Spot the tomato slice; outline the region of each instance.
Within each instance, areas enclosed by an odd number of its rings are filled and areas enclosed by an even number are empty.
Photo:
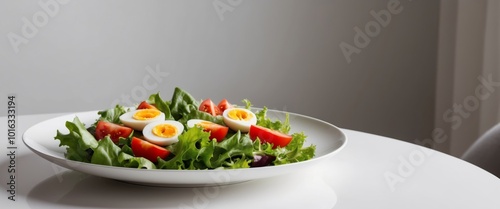
[[[118,143],[120,137],[126,138],[129,137],[133,130],[132,128],[127,127],[105,121],[99,121],[96,126],[95,135],[96,139],[98,140],[102,139],[106,136],[109,135],[112,141],[116,144]]]
[[[223,113],[220,110],[210,99],[205,99],[200,105],[199,110],[205,112],[206,112],[212,115],[213,116],[221,115]]]
[[[224,99],[220,101],[217,107],[219,108],[221,112],[223,112],[227,109],[229,109],[233,107],[227,100],[228,99]]]
[[[138,109],[157,109],[154,105],[147,103],[149,102],[143,101],[142,101],[137,108]]]
[[[210,139],[214,139],[214,138],[219,142],[223,140],[227,134],[229,129],[228,127],[220,125],[215,123],[209,122],[203,122],[196,124],[201,126],[205,132],[210,132]]]
[[[143,157],[149,160],[154,163],[158,163],[158,157],[165,159],[170,153],[170,151],[163,147],[153,144],[149,142],[136,137],[133,137],[131,143],[131,148],[133,152],[136,157]]]
[[[289,144],[292,139],[291,135],[284,134],[278,131],[256,125],[250,125],[249,135],[252,140],[256,140],[257,136],[259,138],[262,143],[268,142],[272,144],[273,144],[273,149],[279,147],[284,147]]]

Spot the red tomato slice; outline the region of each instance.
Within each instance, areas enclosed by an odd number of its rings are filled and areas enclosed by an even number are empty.
[[[206,112],[212,115],[213,116],[221,115],[222,113],[218,107],[216,106],[215,105],[210,99],[205,99],[200,105],[199,110],[205,112]]]
[[[259,138],[261,142],[265,143],[266,142],[273,144],[273,148],[282,147],[284,147],[289,144],[292,139],[291,135],[284,134],[278,131],[269,129],[261,126],[255,125],[250,125],[249,135],[252,140],[254,140],[258,137]]]
[[[137,108],[138,109],[158,109],[153,105],[152,105],[145,101],[142,101]]]
[[[106,136],[109,135],[112,141],[116,144],[118,143],[120,137],[126,138],[129,137],[133,130],[131,128],[115,124],[110,122],[104,121],[99,121],[96,126],[95,135],[96,139],[98,140],[102,139]]]
[[[143,157],[149,160],[154,163],[158,163],[158,157],[164,159],[171,153],[166,148],[156,145],[136,137],[133,137],[131,143],[131,148],[133,152],[136,157]]]
[[[203,130],[206,132],[210,132],[210,139],[214,139],[214,138],[219,142],[223,140],[227,134],[227,133],[229,129],[228,127],[217,124],[215,123],[210,122],[206,123],[199,123],[198,125],[202,126]]]
[[[224,110],[229,109],[233,107],[226,99],[224,99],[220,101],[217,107],[219,108],[221,112],[224,112]]]

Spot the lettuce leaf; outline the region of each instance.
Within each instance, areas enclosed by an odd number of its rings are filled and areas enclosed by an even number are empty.
[[[213,169],[214,168],[226,166],[231,164],[226,164],[227,162],[231,162],[231,159],[236,158],[244,159],[253,157],[253,143],[247,134],[242,135],[239,131],[231,137],[222,141],[222,142],[218,143],[214,152],[214,156],[212,162]]]
[[[267,107],[263,107],[263,108],[255,113],[257,118],[257,125],[265,127],[273,130],[277,130],[283,133],[288,134],[290,130],[289,118],[289,114],[287,113],[285,114],[285,118],[284,122],[283,122],[279,120],[272,121],[267,115],[268,108]]]
[[[226,167],[230,169],[246,168],[250,168],[250,164],[252,161],[252,159],[249,159],[245,156],[240,157],[242,158],[237,158],[234,160],[231,159],[230,162],[226,163]]]
[[[156,106],[159,110],[165,114],[165,120],[174,120],[174,118],[171,113],[170,107],[170,102],[166,101],[165,101],[160,97],[159,93],[157,93],[151,95],[148,100],[148,103]]]
[[[245,103],[245,109],[250,109],[252,106],[251,102],[247,99],[243,99],[242,102]]]
[[[315,154],[315,145],[311,145],[307,147],[303,147],[306,137],[307,136],[302,133],[296,133],[292,134],[292,140],[287,146],[283,148],[279,147],[275,149],[275,154],[276,158],[274,162],[273,161],[274,165],[293,163],[307,160],[313,158]]]
[[[113,142],[108,135],[102,139],[98,141],[98,145],[94,150],[91,160],[91,163],[96,164],[114,166],[121,166],[121,164],[118,160],[118,155],[119,155],[121,151],[120,147],[119,147],[113,143]]]
[[[169,109],[171,112],[172,118],[180,122],[186,126],[187,121],[191,119],[200,119],[210,121],[219,124],[224,125],[222,116],[213,116],[205,112],[199,110],[199,103],[187,92],[179,88],[175,88],[174,93],[172,99],[170,103]]]
[[[168,160],[159,159],[158,168],[163,169],[213,169],[222,167],[239,168],[249,167],[249,163],[251,163],[253,147],[253,143],[247,135],[243,135],[238,132],[231,137],[219,143],[215,140],[209,140],[209,133],[205,132],[201,129],[196,127],[187,130],[187,131],[179,136],[179,142],[170,147],[174,157]]]
[[[65,156],[67,159],[84,162],[90,162],[92,155],[93,150],[98,146],[98,142],[90,132],[88,132],[83,123],[81,123],[78,117],[75,117],[73,122],[67,121],[65,125],[70,132],[67,134],[62,134],[58,129],[56,135],[54,138],[60,141],[59,146],[67,146]]]
[[[160,159],[158,163],[158,168],[163,169],[203,169],[211,167],[209,159],[212,157],[214,147],[214,143],[210,143],[211,140],[209,138],[210,134],[204,131],[199,128],[191,128],[184,133],[178,136],[179,141],[171,147],[172,154],[175,156],[167,161]],[[208,165],[206,165],[208,161]],[[205,164],[205,166],[201,165]]]
[[[121,122],[119,118],[121,115],[127,112],[127,109],[123,106],[117,104],[114,108],[112,108],[105,110],[99,111],[98,114],[100,115],[100,119],[99,117],[96,122],[102,120],[117,124],[121,124]]]
[[[274,146],[268,142],[264,143],[261,142],[259,138],[256,138],[253,142],[253,155],[275,155],[275,151],[272,147]]]
[[[308,160],[314,157],[315,153],[315,146],[303,147],[306,137],[303,132],[292,134],[292,141],[285,147],[279,147],[274,150],[272,144],[268,143],[262,143],[258,138],[254,141],[253,146],[254,146],[253,150],[254,155],[266,156],[264,155],[276,157],[272,163],[272,164],[277,165],[285,164],[303,161]]]
[[[130,167],[152,169],[157,167],[150,161],[141,157],[134,157],[129,146],[125,144],[122,148],[113,143],[111,139],[107,135],[104,139],[97,141],[92,134],[89,133],[82,122],[76,116],[72,122],[66,122],[66,126],[69,130],[69,134],[62,134],[58,129],[55,139],[60,141],[60,146],[66,146],[66,151],[65,156],[67,159],[84,162],[103,165],[125,167]],[[123,137],[121,140],[126,141]]]
[[[179,120],[183,115],[190,112],[190,108],[195,107],[196,109],[199,105],[197,101],[188,93],[181,89],[177,87],[175,89],[172,97],[170,106],[171,114],[175,120]]]
[[[118,155],[118,160],[121,166],[126,167],[142,169],[156,169],[156,167],[154,163],[153,163],[149,160],[143,157],[134,157],[131,148],[127,145],[122,146],[122,150]]]
[[[188,105],[187,111],[182,113],[181,112],[182,116],[178,121],[180,122],[184,125],[186,126],[187,125],[187,121],[191,119],[200,119],[209,121],[222,125],[224,125],[223,118],[222,116],[212,116],[211,114],[201,111],[198,110],[198,108],[192,105],[190,105],[189,107]]]

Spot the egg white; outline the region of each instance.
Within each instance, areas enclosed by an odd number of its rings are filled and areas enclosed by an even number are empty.
[[[231,129],[235,131],[248,132],[249,130],[251,125],[255,125],[257,123],[257,119],[255,114],[251,111],[247,109],[241,108],[229,108],[231,109],[226,109],[223,113],[223,120],[226,125]],[[251,115],[251,117],[248,121],[243,120],[239,120],[233,119],[228,116],[229,112],[234,109],[238,109],[240,111],[244,111],[250,115]]]
[[[172,120],[168,120],[166,121],[159,121],[151,123],[145,126],[142,132],[145,139],[150,142],[161,146],[165,146],[178,142],[178,137],[184,130],[184,126],[180,122]],[[171,137],[163,137],[155,135],[153,132],[154,127],[155,127],[162,124],[169,124],[175,127],[176,131],[175,135]]]
[[[158,121],[164,121],[165,119],[165,114],[162,112],[156,117],[146,120],[138,120],[134,118],[133,117],[134,114],[142,110],[135,110],[123,114],[119,117],[120,121],[126,126],[133,128],[135,130],[142,131],[145,126],[150,123]]]
[[[192,128],[196,126],[196,124],[203,123],[201,122],[213,123],[211,122],[206,120],[198,119],[191,119],[189,120],[188,120],[186,124],[188,128]]]

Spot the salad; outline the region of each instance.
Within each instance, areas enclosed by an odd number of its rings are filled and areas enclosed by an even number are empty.
[[[315,145],[303,146],[307,136],[302,132],[291,134],[288,113],[283,121],[270,119],[267,115],[267,107],[252,112],[250,101],[246,99],[242,101],[245,105],[240,107],[230,103],[225,99],[221,101],[216,105],[209,99],[198,101],[187,92],[176,87],[170,101],[161,98],[159,93],[153,94],[135,107],[128,108],[118,104],[113,108],[97,112],[99,117],[94,123],[87,127],[76,117],[71,121],[67,121],[65,125],[69,132],[64,134],[58,130],[54,138],[60,142],[59,146],[66,146],[65,159],[103,165],[147,169],[186,169],[190,170],[207,169],[229,169],[271,166],[298,162],[310,159],[315,156]]]

